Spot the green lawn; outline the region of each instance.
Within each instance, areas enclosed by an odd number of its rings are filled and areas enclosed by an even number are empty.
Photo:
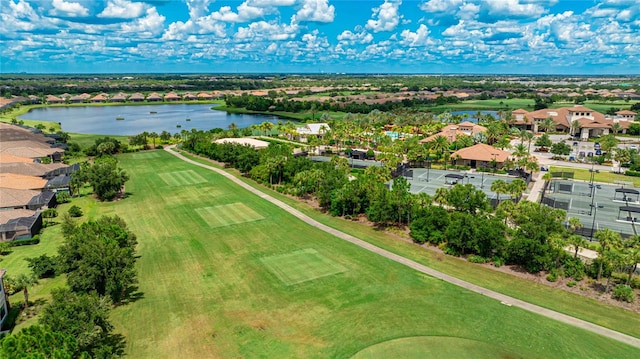
[[[116,309],[113,318],[116,328],[127,337],[127,353],[134,358],[196,357],[349,357],[369,346],[396,338],[420,336],[453,336],[486,343],[498,343],[521,356],[560,357],[637,356],[640,352],[626,346],[494,301],[423,275],[311,228],[269,203],[243,191],[214,173],[188,165],[163,153],[160,157],[141,160],[131,154],[121,156],[122,164],[133,177],[126,187],[131,197],[103,208],[114,211],[127,220],[132,230],[138,234],[140,260],[138,266],[142,299]],[[251,215],[248,221],[237,222],[248,215],[234,208],[226,219],[228,226],[211,225],[213,208],[241,203],[263,219]],[[184,186],[162,179],[168,173],[189,182],[200,177],[207,181]],[[287,262],[294,262],[299,269],[292,272]],[[305,267],[299,259],[306,256],[309,264]],[[191,172],[197,176],[182,175]]]
[[[638,357],[640,350],[487,298],[429,277],[312,228],[268,202],[239,188],[219,175],[183,162],[159,150],[157,156],[121,155],[121,163],[132,178],[127,184],[128,198],[113,203],[97,204],[89,197],[80,198],[81,207],[89,211],[88,217],[104,214],[119,214],[138,236],[138,269],[142,298],[115,309],[111,315],[117,331],[127,336],[127,356],[135,358],[270,357],[330,357],[347,358],[383,343],[399,353],[412,352],[411,347],[425,345],[423,341],[408,340],[403,348],[396,339],[419,337],[444,337],[461,338],[432,354],[466,353],[484,356],[492,350],[510,357],[559,358]],[[456,272],[469,272],[485,281],[513,287],[505,278],[515,280],[519,291],[530,291],[533,298],[547,296],[536,285],[448,258],[431,259],[423,250],[360,225],[316,214],[324,222],[341,225],[366,240]],[[637,315],[620,310],[633,330],[639,330]],[[592,312],[615,313],[615,309],[592,302]]]

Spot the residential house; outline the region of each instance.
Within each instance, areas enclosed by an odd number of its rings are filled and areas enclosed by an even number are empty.
[[[115,95],[111,98],[111,102],[122,103],[126,102],[127,98],[127,94],[121,92]]]
[[[128,100],[131,102],[141,102],[145,101],[145,96],[141,93],[138,92],[131,95]]]
[[[164,96],[164,100],[167,102],[181,101],[181,97],[174,92],[169,92]]]
[[[8,295],[5,291],[4,281],[4,276],[6,273],[6,269],[0,269],[0,330],[4,330],[3,325],[9,313],[9,308]]]
[[[188,101],[194,101],[198,99],[199,98],[195,95],[191,93],[185,93],[182,97],[183,100]]]
[[[472,137],[479,133],[487,131],[487,128],[483,126],[467,121],[461,123],[448,125],[442,128],[440,132],[428,137],[421,140],[420,142],[423,143],[431,142],[433,140],[437,137],[441,136],[446,138],[450,143],[454,142],[460,136],[470,136]]]
[[[108,94],[102,93],[90,98],[89,102],[90,101],[92,103],[103,103],[108,101],[109,99],[109,98]]]
[[[41,212],[22,209],[10,210],[0,211],[0,241],[4,242],[32,238],[34,235],[39,234],[43,224],[42,219]]]
[[[45,99],[45,102],[49,104],[61,104],[65,103],[65,100],[59,97],[57,97],[53,95],[47,95]]]
[[[40,177],[23,175],[16,174],[10,173],[0,173],[0,188],[4,188],[28,190],[42,190],[49,181]]]
[[[51,191],[45,191],[29,190],[6,188],[0,188],[0,210],[24,209],[35,210],[46,208],[53,208],[57,206],[57,202],[55,192]]]
[[[472,168],[481,168],[485,167],[490,168],[502,168],[505,161],[509,158],[510,154],[509,152],[503,151],[486,144],[479,143],[473,146],[461,149],[451,154],[451,159],[454,161],[456,165],[465,166],[469,166]]]
[[[200,100],[211,100],[215,97],[213,95],[205,92],[201,92],[197,94],[197,98]]]
[[[162,102],[163,98],[158,93],[154,92],[147,96],[147,101],[150,102]],[[133,98],[133,95],[132,96]],[[131,98],[130,99],[131,101]]]

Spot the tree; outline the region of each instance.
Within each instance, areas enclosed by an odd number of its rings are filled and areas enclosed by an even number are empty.
[[[75,228],[58,249],[59,267],[62,272],[67,273],[67,281],[71,291],[85,293],[94,291],[101,296],[109,296],[114,303],[118,303],[126,298],[128,289],[137,282],[135,268],[135,252],[134,248],[137,242],[135,235],[128,230],[123,220],[118,217],[102,217],[94,221],[88,221]]]
[[[74,336],[54,331],[46,327],[39,325],[33,325],[23,329],[15,334],[6,336],[0,340],[0,357],[6,359],[37,359],[41,358],[64,359],[88,359],[91,357],[85,352],[81,353],[76,340]]]
[[[604,230],[599,230],[595,233],[595,237],[598,241],[600,245],[597,250],[598,251],[599,261],[598,259],[599,264],[597,276],[597,280],[600,281],[602,273],[605,255],[606,252],[618,247],[621,246],[622,239],[619,233],[612,230],[608,228],[602,229]]]
[[[577,258],[577,254],[581,249],[581,247],[586,247],[587,243],[586,239],[580,235],[575,235],[575,234],[568,237],[567,242],[574,250],[574,258]]]
[[[477,190],[473,185],[469,184],[464,185],[458,184],[449,190],[447,201],[449,205],[453,206],[458,211],[473,214],[480,210],[481,211],[488,209],[488,204],[485,193],[481,190]]]
[[[155,132],[151,132],[148,136],[152,138],[153,146],[154,150],[156,147],[156,139],[160,136]]]
[[[545,120],[538,125],[539,129],[544,132],[549,132],[554,130],[556,126],[555,127],[555,123],[552,118],[546,118]]]
[[[544,133],[543,135],[536,140],[535,144],[536,146],[545,147],[550,147],[552,144],[552,142],[548,134]]]
[[[550,151],[552,154],[559,155],[569,155],[571,152],[571,146],[563,142],[559,142],[552,145]]]
[[[56,332],[75,337],[80,351],[85,351],[95,357],[101,354],[107,357],[116,357],[121,348],[114,347],[110,340],[110,334],[113,328],[109,320],[109,312],[111,304],[108,298],[90,294],[80,293],[75,293],[67,289],[55,289],[51,291],[52,299],[49,305],[45,306],[41,315],[40,324]]]
[[[23,293],[24,301],[24,307],[25,309],[29,307],[29,296],[28,287],[37,284],[37,280],[33,275],[20,274],[15,280],[16,286],[22,289]]]
[[[71,217],[81,217],[83,214],[81,208],[76,205],[73,205],[73,206],[69,208],[68,213]]]
[[[124,184],[129,178],[125,171],[117,167],[117,161],[114,157],[106,156],[95,160],[94,164],[80,171],[85,171],[80,176],[85,178],[88,183],[93,187],[94,194],[102,201],[109,201],[114,199],[119,191],[120,192]]]
[[[512,199],[516,200],[520,198],[524,192],[526,190],[527,186],[525,181],[519,178],[515,179],[507,185],[507,191]]]
[[[490,187],[491,191],[495,192],[497,196],[497,201],[499,204],[500,200],[499,197],[501,193],[508,193],[508,187],[507,183],[503,180],[502,179],[498,179],[492,183]]]
[[[56,268],[56,262],[54,257],[50,257],[46,254],[40,255],[42,256],[31,258],[27,258],[25,259],[28,263],[29,268],[31,269],[33,273],[36,278],[46,278],[55,276]]]

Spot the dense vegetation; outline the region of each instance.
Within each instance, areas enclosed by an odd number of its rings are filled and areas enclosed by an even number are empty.
[[[199,132],[191,134],[185,145],[188,150],[234,167],[259,182],[272,187],[281,192],[303,197],[310,196],[316,198],[321,208],[333,215],[351,218],[363,215],[379,226],[409,226],[414,242],[435,244],[451,255],[472,255],[475,262],[492,262],[498,266],[505,263],[520,265],[528,271],[535,273],[545,270],[560,275],[565,275],[580,280],[588,271],[584,264],[565,252],[565,247],[573,245],[577,248],[585,245],[584,240],[565,228],[566,212],[527,201],[517,201],[527,187],[523,180],[515,180],[508,185],[502,181],[496,181],[494,190],[498,193],[509,193],[510,198],[499,203],[495,212],[489,205],[484,192],[469,184],[439,189],[434,197],[425,194],[413,195],[409,193],[409,185],[404,177],[395,177],[389,189],[384,183],[392,179],[390,168],[372,166],[367,168],[355,178],[349,178],[351,170],[346,157],[333,156],[330,162],[315,163],[304,157],[292,156],[289,145],[272,143],[267,149],[259,152],[250,147],[233,144],[217,144],[210,141],[210,134]],[[628,271],[639,259],[640,237],[633,238],[617,248],[618,253],[625,253],[626,261],[605,260],[609,269]],[[630,281],[633,272],[627,273]]]
[[[42,310],[38,325],[27,327],[21,331],[3,338],[0,342],[0,358],[116,358],[123,354],[124,337],[111,332],[113,327],[109,320],[109,313],[113,305],[117,305],[132,297],[136,282],[135,257],[136,236],[128,230],[124,221],[117,216],[101,218],[78,225],[69,216],[65,216],[62,226],[65,242],[58,250],[58,255],[54,257],[44,255],[28,260],[34,276],[23,275],[17,279],[5,278],[11,291],[25,290],[25,309],[29,304],[26,287],[33,285],[36,278],[43,278],[66,273],[68,288],[52,290],[52,299]]]

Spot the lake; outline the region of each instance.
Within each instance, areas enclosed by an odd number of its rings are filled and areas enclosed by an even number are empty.
[[[224,111],[211,110],[213,104],[163,104],[161,105],[122,106],[86,106],[52,107],[36,108],[21,116],[17,119],[47,121],[61,123],[63,130],[70,133],[132,136],[146,131],[159,133],[165,130],[173,134],[182,130],[189,130],[193,129],[204,130],[215,128],[227,129],[230,124],[235,123],[239,129],[264,122],[270,122],[274,123],[283,120],[275,116],[246,114],[229,114]],[[125,118],[119,121],[115,118]],[[176,126],[180,124],[180,129]]]

